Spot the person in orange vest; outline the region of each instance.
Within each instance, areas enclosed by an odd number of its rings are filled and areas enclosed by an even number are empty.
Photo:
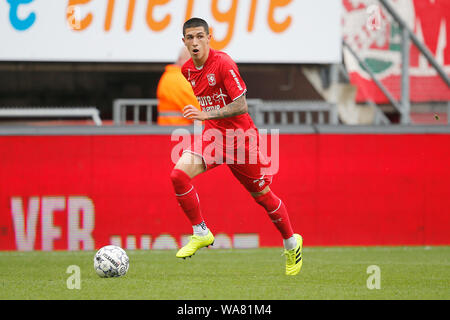
[[[181,125],[192,125],[193,121],[183,117],[183,108],[187,105],[192,105],[201,110],[199,103],[193,91],[191,86],[181,72],[181,67],[186,61],[190,59],[190,55],[186,47],[183,47],[175,64],[170,64],[165,67],[165,71],[161,77],[157,86],[158,112],[158,116],[157,121],[158,125],[170,125],[174,126]]]

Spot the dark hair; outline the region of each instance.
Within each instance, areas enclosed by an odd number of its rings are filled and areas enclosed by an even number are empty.
[[[184,37],[187,28],[203,27],[207,35],[209,35],[209,28],[208,23],[204,20],[203,19],[194,17],[186,21],[183,26],[183,35]]]

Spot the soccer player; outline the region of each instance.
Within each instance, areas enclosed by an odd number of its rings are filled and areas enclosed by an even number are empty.
[[[202,109],[201,111],[190,105],[185,106],[183,115],[188,119],[204,121],[204,127],[201,139],[201,148],[196,148],[193,143],[190,149],[184,151],[171,173],[171,178],[176,196],[179,204],[192,225],[193,233],[188,243],[177,252],[176,257],[181,258],[191,257],[199,249],[213,244],[214,236],[207,226],[202,216],[198,194],[191,182],[194,177],[223,163],[224,159],[235,177],[248,191],[257,203],[263,207],[271,220],[282,236],[286,258],[286,267],[285,271],[287,275],[297,275],[302,267],[302,254],[303,238],[298,234],[294,234],[285,205],[269,188],[272,180],[272,175],[262,173],[267,166],[262,157],[258,157],[256,163],[249,163],[249,155],[245,156],[244,163],[237,161],[234,153],[230,156],[230,148],[236,150],[243,150],[237,144],[230,146],[222,141],[228,141],[229,132],[236,132],[237,128],[245,132],[255,132],[258,139],[257,130],[249,114],[246,99],[246,86],[240,75],[236,64],[226,53],[209,48],[211,37],[207,22],[199,18],[191,18],[183,24],[183,41],[192,57],[182,66],[182,73],[190,83]],[[252,147],[244,143],[244,150],[250,153],[255,152],[259,155],[259,144]],[[210,138],[210,132],[223,134],[223,140]],[[222,154],[217,155],[207,151],[211,150],[211,144],[215,144],[213,150],[223,150]]]

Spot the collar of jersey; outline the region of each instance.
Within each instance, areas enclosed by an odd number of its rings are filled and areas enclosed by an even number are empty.
[[[215,51],[211,48],[210,49],[209,54],[207,59],[203,65],[199,67],[196,67],[194,63],[194,67],[196,71],[201,71],[208,63],[213,57],[215,55]]]

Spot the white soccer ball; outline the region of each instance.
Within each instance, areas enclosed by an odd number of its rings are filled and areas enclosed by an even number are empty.
[[[123,276],[127,273],[129,266],[129,259],[126,253],[123,249],[118,246],[112,245],[107,245],[98,250],[94,257],[94,267],[95,271],[99,276],[103,278],[118,277]]]

